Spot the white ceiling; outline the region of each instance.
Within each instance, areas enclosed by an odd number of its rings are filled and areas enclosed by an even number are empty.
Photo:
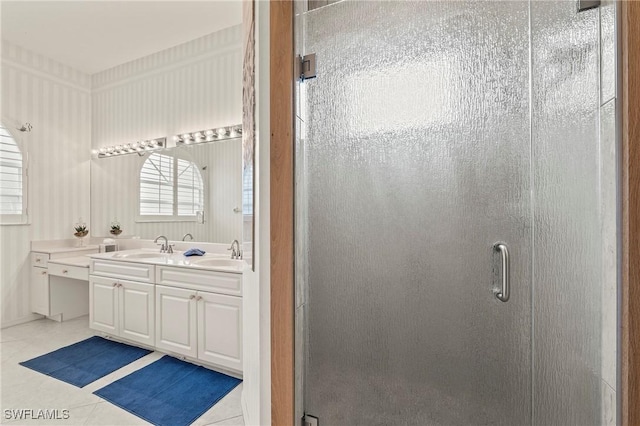
[[[45,56],[89,74],[93,74],[104,70],[240,23],[242,19],[242,0],[220,1],[105,1],[101,0],[69,1],[8,1],[2,0],[0,4],[1,10],[1,31],[2,39]]]

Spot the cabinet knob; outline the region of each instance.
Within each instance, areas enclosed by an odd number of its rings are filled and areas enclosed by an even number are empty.
[[[47,271],[42,271],[41,273],[42,275],[46,275],[47,273]]]
[[[116,282],[114,283],[113,283],[112,287],[117,287],[118,283]]]
[[[196,295],[192,295],[188,298],[191,300],[195,299],[196,297]]]
[[[35,261],[36,263],[40,263],[41,261],[41,259],[40,258],[36,258]]]
[[[202,300],[202,296],[197,296],[196,301]]]
[[[62,272],[63,274],[67,274],[68,272],[68,270],[63,270]]]
[[[120,283],[118,283],[118,287],[122,287],[124,286]]]

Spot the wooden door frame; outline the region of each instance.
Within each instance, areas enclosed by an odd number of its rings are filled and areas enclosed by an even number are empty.
[[[621,75],[619,93],[621,104],[620,117],[621,121],[622,157],[620,178],[622,199],[622,270],[621,309],[622,313],[621,330],[621,342],[622,352],[618,358],[621,365],[621,382],[619,387],[622,408],[621,419],[624,426],[640,425],[640,190],[640,8],[640,1],[618,1],[620,16],[620,57]]]
[[[271,413],[273,425],[296,425],[294,417],[294,267],[293,187],[294,183],[293,142],[294,129],[293,114],[293,61],[294,55],[293,32],[293,2],[289,0],[272,0],[270,4],[270,84],[271,88],[270,111],[271,140],[270,150],[271,284]],[[623,426],[640,425],[640,123],[640,1],[620,1],[618,10],[620,14],[621,87],[619,87],[622,149],[620,178],[622,199],[622,260],[621,307],[621,353],[618,359],[621,366],[621,381],[619,387],[622,410],[619,417]]]
[[[294,425],[294,269],[293,185],[293,137],[294,133],[293,110],[293,0],[271,0],[270,5],[270,123],[270,250],[271,262],[270,266],[271,356],[271,425]]]

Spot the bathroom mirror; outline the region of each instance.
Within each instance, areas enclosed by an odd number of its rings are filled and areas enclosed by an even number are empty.
[[[255,247],[254,243],[255,233],[255,196],[254,189],[256,180],[255,153],[256,140],[255,135],[255,113],[256,109],[255,86],[255,5],[254,1],[243,1],[243,45],[244,49],[243,58],[243,96],[242,111],[243,133],[242,149],[243,187],[243,244],[245,252],[251,251],[251,269],[255,271]]]
[[[133,236],[148,240],[164,234],[168,239],[179,241],[188,233],[196,241],[227,243],[240,238],[243,232],[242,187],[242,146],[240,138],[193,145],[185,145],[147,153],[143,156],[133,154],[93,159],[91,168],[92,200],[92,220],[94,236],[109,236],[111,222],[118,222],[122,230],[120,237]]]

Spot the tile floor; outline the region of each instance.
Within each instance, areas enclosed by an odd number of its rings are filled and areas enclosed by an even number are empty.
[[[78,388],[74,386],[23,367],[18,363],[85,339],[93,335],[88,326],[88,316],[60,323],[50,320],[43,319],[0,330],[0,423],[15,425],[27,424],[66,425],[143,425],[149,423],[96,396],[92,392],[120,378],[159,359],[163,354],[154,352],[82,388]],[[193,425],[244,425],[241,406],[242,383],[196,421]],[[17,420],[8,418],[6,409],[48,409],[69,410],[69,418],[65,420]]]

